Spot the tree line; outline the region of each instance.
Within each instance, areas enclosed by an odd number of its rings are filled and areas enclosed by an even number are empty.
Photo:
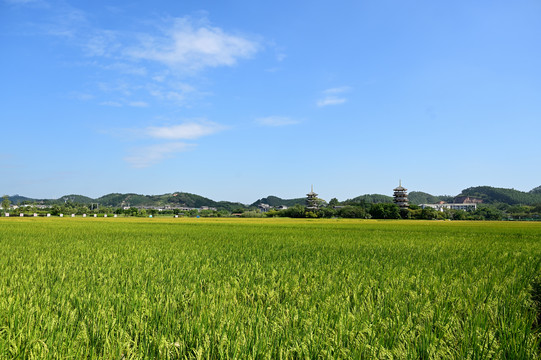
[[[316,210],[308,210],[305,206],[297,205],[280,211],[274,210],[265,213],[266,216],[271,217],[312,218],[331,218],[336,217],[340,218],[381,219],[411,219],[434,220],[541,220],[541,203],[533,206],[525,205],[515,205],[511,206],[504,204],[479,204],[476,210],[470,211],[447,209],[439,211],[429,207],[422,208],[417,205],[411,205],[407,208],[401,208],[393,203],[370,203],[364,202],[340,206],[336,199],[332,199],[326,206],[322,206]]]
[[[298,204],[283,210],[271,210],[267,212],[262,212],[256,207],[240,207],[229,210],[224,209],[212,210],[201,210],[195,209],[189,210],[173,209],[161,210],[136,207],[124,208],[109,206],[103,206],[96,208],[90,205],[69,201],[62,204],[56,204],[43,208],[39,208],[34,204],[26,204],[15,209],[10,209],[10,202],[8,197],[4,196],[1,203],[3,209],[9,209],[9,211],[3,210],[1,215],[8,211],[13,217],[22,214],[29,216],[36,214],[41,217],[50,214],[55,217],[61,214],[90,215],[96,214],[101,216],[114,214],[126,216],[145,217],[162,215],[166,216],[207,217],[279,217],[302,218],[343,218],[372,219],[385,219],[466,220],[541,220],[541,204],[531,205],[511,205],[503,203],[479,204],[476,210],[469,211],[446,209],[440,211],[427,207],[423,209],[416,205],[411,204],[408,208],[400,209],[395,203],[375,203],[363,201],[354,202],[350,201],[340,202],[335,198],[331,199],[328,203],[323,200],[319,199],[317,209],[309,209],[305,206]]]

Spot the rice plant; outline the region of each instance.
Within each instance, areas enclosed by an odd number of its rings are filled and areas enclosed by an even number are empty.
[[[541,266],[541,223],[308,220],[272,219],[165,219],[1,218],[0,229],[0,358],[39,359],[146,359],[213,358],[226,359],[372,358],[389,359],[530,359],[539,357],[539,274]]]

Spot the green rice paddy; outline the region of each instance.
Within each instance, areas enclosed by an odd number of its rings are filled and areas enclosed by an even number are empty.
[[[183,358],[239,359],[338,359],[529,359],[541,357],[539,325],[541,290],[541,223],[262,219],[0,218],[0,359],[178,359]]]

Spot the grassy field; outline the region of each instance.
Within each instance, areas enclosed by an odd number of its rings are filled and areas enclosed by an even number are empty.
[[[43,359],[244,358],[265,359],[336,358],[427,359],[531,359],[540,357],[540,334],[536,321],[540,306],[531,297],[541,296],[539,278],[541,267],[541,223],[250,219],[0,218],[0,359]]]

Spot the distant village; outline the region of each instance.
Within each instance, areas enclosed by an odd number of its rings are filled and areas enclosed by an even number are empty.
[[[541,205],[519,206],[484,204],[483,199],[471,196],[444,197],[452,202],[440,201],[433,203],[411,204],[408,198],[408,190],[399,182],[398,187],[394,188],[392,198],[381,195],[364,195],[369,196],[377,196],[381,198],[372,198],[367,201],[360,199],[341,202],[334,198],[328,202],[319,198],[312,186],[305,198],[285,200],[288,204],[275,205],[282,199],[274,197],[273,205],[266,203],[267,198],[259,200],[249,207],[238,203],[226,203],[230,207],[206,206],[192,207],[182,204],[183,201],[197,197],[200,203],[207,198],[185,193],[193,198],[176,198],[179,193],[169,194],[170,198],[175,197],[180,204],[149,205],[132,206],[125,200],[119,207],[101,206],[97,203],[87,204],[75,203],[76,197],[64,197],[64,203],[47,204],[32,202],[11,204],[8,197],[4,196],[0,209],[0,217],[36,217],[40,216],[49,217],[53,216],[66,217],[110,217],[127,216],[150,217],[162,216],[185,217],[280,217],[303,218],[321,218],[410,219],[469,220],[540,220]],[[426,198],[438,199],[430,195]]]
[[[275,216],[294,217],[334,217],[367,218],[441,218],[450,217],[436,214],[452,214],[456,216],[456,212],[472,213],[477,210],[477,206],[482,200],[466,196],[456,198],[452,204],[441,201],[435,204],[410,205],[407,190],[400,184],[393,191],[393,203],[361,203],[357,204],[341,203],[334,199],[328,202],[319,198],[312,185],[310,192],[306,194],[304,204],[295,204],[295,206],[279,205],[272,205],[262,202],[258,204],[256,208],[245,209],[241,208],[228,211],[212,206],[188,207],[189,206],[168,204],[157,206],[149,206],[143,205],[131,206],[124,201],[120,207],[100,206],[96,203],[88,205],[76,204],[67,197],[64,204],[37,204],[33,203],[11,204],[5,199],[2,203],[2,215],[6,217],[13,216],[25,217],[50,216],[71,217],[79,216],[86,217],[100,217],[137,216],[152,217],[156,216],[193,217],[271,217]]]

